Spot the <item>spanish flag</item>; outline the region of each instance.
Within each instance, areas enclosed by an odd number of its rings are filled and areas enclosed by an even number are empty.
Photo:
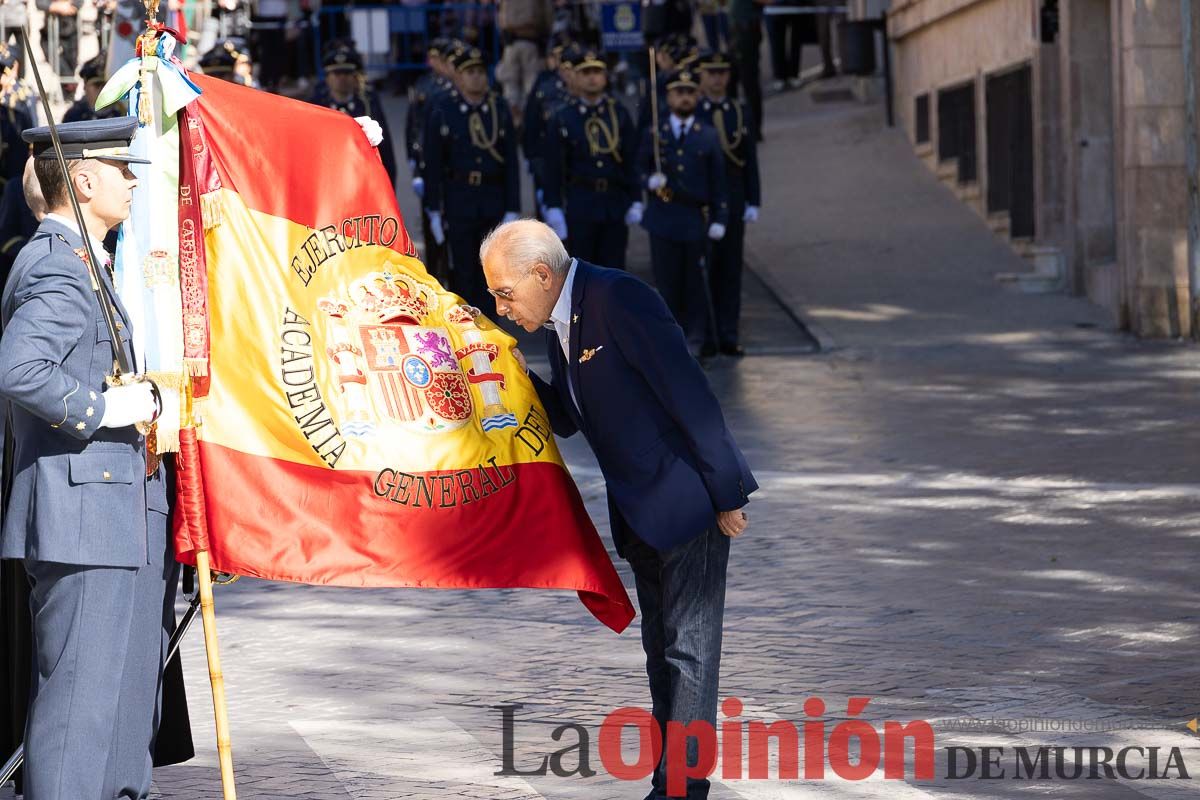
[[[358,587],[495,588],[574,589],[593,616],[618,632],[634,617],[632,606],[557,450],[547,417],[513,355],[514,340],[426,273],[407,234],[388,177],[355,121],[339,113],[201,76],[191,76],[203,94],[181,114],[180,257],[185,346],[196,375],[191,425],[181,432],[179,558],[190,563],[197,548],[208,549],[215,570],[270,579]]]

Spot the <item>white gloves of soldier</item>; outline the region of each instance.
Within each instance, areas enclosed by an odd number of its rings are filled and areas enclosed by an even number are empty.
[[[104,390],[105,409],[99,427],[112,428],[119,428],[153,420],[158,410],[151,384],[146,381],[132,384],[113,386]]]
[[[545,214],[545,222],[555,233],[560,239],[565,240],[568,238],[568,231],[563,210],[560,208],[547,208]]]
[[[429,223],[430,231],[437,245],[442,245],[445,241],[445,236],[441,213],[434,211],[428,211]]]
[[[722,239],[726,232],[726,228],[723,224],[714,222],[709,226],[707,234],[709,239],[714,241],[718,241]]]
[[[383,140],[383,136],[382,127],[372,118],[368,116],[355,117],[355,120],[361,127],[369,143],[373,147],[378,147]]]
[[[414,177],[411,183],[412,189],[414,193],[419,199],[423,198],[425,185],[422,177]]]
[[[519,213],[515,212],[507,212],[502,219],[501,224],[506,224],[518,220],[520,217]]]
[[[759,207],[750,205],[746,207],[743,216],[743,221],[747,223],[754,223],[758,222],[760,213]]]
[[[650,175],[647,181],[647,186],[650,191],[656,191],[667,184],[667,179],[666,175],[660,172]]]
[[[637,225],[641,223],[643,217],[644,209],[642,202],[634,202],[629,208],[625,215],[624,220],[627,225]]]

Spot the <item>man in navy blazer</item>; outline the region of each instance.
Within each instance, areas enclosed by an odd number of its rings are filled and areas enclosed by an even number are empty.
[[[670,310],[654,290],[630,274],[570,258],[554,231],[538,221],[523,220],[499,226],[483,242],[479,256],[498,312],[530,332],[549,327],[551,382],[529,373],[557,435],[568,436],[582,431],[595,453],[606,480],[611,527],[617,552],[630,563],[635,576],[654,717],[666,743],[671,722],[715,721],[729,540],[746,531],[748,495],[758,487],[724,420],[721,409]],[[665,756],[655,771],[649,798],[667,797]],[[688,778],[687,798],[707,798],[708,780]],[[687,740],[688,763],[698,761],[697,741]]]

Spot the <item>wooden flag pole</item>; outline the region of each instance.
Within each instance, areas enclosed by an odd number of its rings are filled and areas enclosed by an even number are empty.
[[[201,610],[210,681],[213,698],[217,745],[224,800],[236,800],[236,792],[223,672],[221,666],[215,616],[209,555],[208,550],[197,550],[196,555],[196,564],[201,602]]]

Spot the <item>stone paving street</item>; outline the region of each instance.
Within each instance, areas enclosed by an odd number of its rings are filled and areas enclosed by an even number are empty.
[[[709,373],[763,488],[751,503],[752,529],[732,547],[721,695],[744,701],[743,720],[804,722],[804,700],[822,698],[829,732],[845,717],[849,696],[872,698],[861,716],[881,731],[885,721],[929,720],[938,737],[934,780],[891,780],[717,780],[714,799],[1041,797],[1095,799],[1200,797],[1200,738],[1184,726],[1200,713],[1200,479],[1200,366],[1193,346],[1139,342],[1117,332],[1099,310],[1076,297],[1019,295],[995,282],[994,273],[1024,270],[1022,263],[918,164],[900,133],[884,129],[879,106],[815,102],[804,92],[770,98],[762,159],[767,192],[762,222],[749,233],[752,267],[825,345],[819,354],[756,277],[748,286],[750,358],[719,361]],[[596,624],[571,593],[325,589],[244,581],[218,592],[217,603],[240,798],[445,798],[637,800],[647,787],[618,781],[602,770],[596,749],[600,721],[615,707],[649,704],[636,625],[619,637]],[[1012,780],[1013,747],[1162,747],[1158,771],[1176,746],[1191,777],[1186,780]],[[199,756],[189,764],[155,771],[158,797],[220,798],[202,643],[194,633],[183,648]],[[590,730],[593,777],[503,777],[500,704],[519,704],[514,763],[524,770],[575,739],[551,740],[553,727],[575,721]],[[946,747],[1004,746],[1005,779],[947,779]],[[582,441],[563,446],[589,508],[607,540],[603,482]],[[634,260],[645,266],[645,238],[634,235]],[[1130,771],[1147,766],[1135,753]]]

